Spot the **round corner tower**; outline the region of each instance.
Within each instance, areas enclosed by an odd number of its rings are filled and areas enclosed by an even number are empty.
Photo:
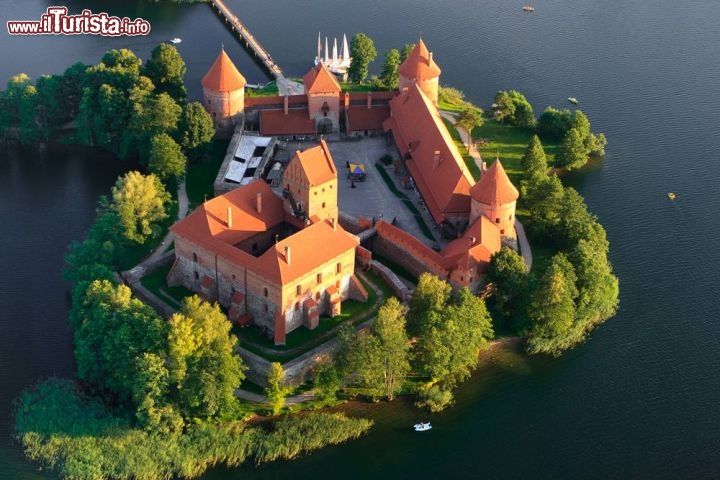
[[[483,173],[481,179],[470,189],[471,201],[470,223],[474,222],[481,214],[497,225],[502,236],[515,238],[515,231],[514,227],[516,204],[519,193],[508,177],[498,158],[489,169]]]
[[[202,80],[203,92],[203,105],[212,118],[216,130],[222,130],[234,125],[236,115],[241,114],[244,109],[244,88],[247,82],[237,69],[223,48],[212,66]]]
[[[417,84],[426,96],[437,106],[438,102],[439,79],[441,71],[437,64],[434,62],[432,52],[429,51],[421,38],[412,51],[398,69],[399,77],[399,88],[401,92],[406,88],[410,87],[413,83]]]

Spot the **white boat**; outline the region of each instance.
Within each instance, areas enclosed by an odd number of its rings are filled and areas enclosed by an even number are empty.
[[[424,423],[420,423],[416,424],[413,426],[415,431],[426,431],[432,429],[430,422]]]
[[[173,38],[169,41],[173,44],[178,44],[182,42],[182,39],[177,37]]]
[[[350,67],[352,59],[350,56],[350,52],[347,39],[344,33],[341,49],[338,55],[337,37],[333,40],[332,55],[328,45],[328,36],[325,37],[325,46],[323,52],[320,33],[318,35],[317,54],[315,61],[315,66],[322,62],[333,74],[344,75]]]
[[[528,12],[532,12],[536,9],[532,6],[530,5],[526,5],[522,7],[522,10]]]
[[[573,97],[568,97],[567,100],[571,103],[577,106],[578,102],[577,98]]]

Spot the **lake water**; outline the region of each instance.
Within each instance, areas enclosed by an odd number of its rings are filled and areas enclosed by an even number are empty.
[[[720,38],[716,1],[541,0],[532,14],[521,12],[522,2],[490,0],[300,1],[229,0],[230,4],[291,77],[304,74],[314,56],[318,30],[331,36],[364,32],[374,39],[381,57],[371,69],[379,71],[385,51],[423,37],[443,71],[442,83],[460,88],[473,101],[487,106],[498,89],[522,90],[539,114],[547,105],[566,106],[566,97],[577,97],[596,131],[605,132],[610,142],[603,164],[570,177],[606,228],[611,245],[611,258],[621,282],[621,307],[617,316],[595,331],[587,343],[559,359],[501,356],[493,367],[479,373],[458,392],[456,406],[440,415],[425,415],[403,403],[362,408],[377,424],[367,437],[290,462],[209,472],[206,478],[471,478],[716,478],[720,476],[720,348],[720,282],[719,278],[720,178],[720,98],[715,94],[720,76]],[[71,338],[65,322],[66,287],[61,280],[62,256],[70,240],[80,238],[91,221],[97,195],[106,192],[123,167],[85,149],[0,153],[0,249],[5,273],[0,280],[0,436],[0,478],[43,478],[9,440],[11,400],[41,376],[72,374]],[[157,42],[181,36],[191,97],[200,96],[199,81],[223,45],[251,84],[267,78],[206,5],[175,6],[164,2],[66,1],[72,13],[84,8],[150,20],[151,36],[130,38],[68,37],[13,37],[0,32],[0,80],[22,71],[30,74],[57,73],[75,61],[95,62],[107,48],[129,47],[145,58]],[[1,21],[38,18],[53,2],[0,0]],[[409,425],[428,418],[436,428],[422,435],[410,431]],[[678,193],[675,202],[667,200],[667,191]]]

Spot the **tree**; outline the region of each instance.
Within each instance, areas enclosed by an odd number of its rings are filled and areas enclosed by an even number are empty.
[[[267,379],[268,383],[268,387],[265,389],[265,393],[272,408],[273,415],[278,415],[282,410],[285,404],[285,399],[290,390],[285,384],[285,375],[282,366],[279,362],[273,362],[269,370]]]
[[[481,111],[475,108],[464,108],[458,115],[456,119],[456,124],[467,132],[468,136],[468,149],[473,143],[472,130],[476,127],[483,125],[483,120],[481,115]]]
[[[412,335],[416,335],[423,331],[428,325],[432,316],[442,310],[451,292],[452,288],[448,283],[429,273],[422,273],[418,279],[418,283],[410,299],[407,317],[408,334]]]
[[[553,175],[529,184],[525,184],[526,188],[523,191],[523,200],[530,213],[533,235],[539,238],[543,238],[549,240],[551,236],[557,232],[561,219],[561,205],[564,195],[564,189],[562,184],[557,176]]]
[[[137,88],[130,94],[133,101],[133,114],[130,123],[130,128],[137,146],[141,147],[141,153],[149,146],[149,142],[152,137],[160,133],[173,134],[177,127],[183,109],[165,92],[158,95],[150,93],[144,88]]]
[[[351,81],[358,83],[362,83],[367,77],[369,64],[373,62],[377,55],[377,51],[372,40],[366,35],[362,33],[358,33],[352,38],[350,46],[350,52],[352,60],[348,71]]]
[[[186,65],[175,46],[167,43],[161,43],[151,51],[151,55],[146,64],[143,70],[144,75],[150,78],[157,88],[158,93],[167,93],[174,99],[181,102],[186,98],[187,92],[184,82],[184,76],[186,72]]]
[[[115,395],[121,402],[130,403],[134,398],[138,398],[138,358],[147,353],[165,357],[164,348],[164,339],[167,326],[152,308],[132,297],[130,289],[123,285],[117,285],[107,280],[95,280],[89,284],[84,294],[82,303],[73,312],[76,328],[74,342],[77,367],[79,378]]]
[[[342,380],[338,370],[334,365],[327,364],[317,366],[313,376],[313,389],[316,396],[325,402],[329,403],[334,402],[337,398],[337,393],[342,386]]]
[[[398,68],[400,64],[400,52],[396,49],[392,49],[387,53],[380,78],[381,81],[385,88],[392,90],[397,89],[399,84]]]
[[[400,389],[410,369],[409,358],[409,352],[410,344],[405,329],[404,309],[396,297],[391,297],[380,308],[376,319],[371,328],[371,333],[377,340],[377,352],[380,356],[380,369],[377,373],[382,376],[382,381],[384,388],[384,393],[388,400],[392,401],[395,395]]]
[[[585,144],[584,139],[579,131],[572,127],[565,136],[560,146],[560,150],[557,157],[557,165],[571,170],[580,168],[586,164],[588,159],[589,151]]]
[[[548,106],[537,122],[537,132],[540,137],[545,140],[555,141],[559,141],[563,139],[567,132],[571,128],[572,118],[572,114],[569,109],[558,110]]]
[[[600,157],[605,155],[605,147],[607,144],[607,139],[603,133],[595,134],[590,133],[585,140],[585,144],[591,155]]]
[[[158,222],[167,218],[166,206],[170,201],[170,195],[166,192],[159,179],[153,174],[145,176],[136,171],[132,171],[119,178],[112,190],[112,202],[110,207],[116,214],[121,225],[124,237],[128,240],[141,244],[159,231]]]
[[[407,43],[403,48],[400,53],[400,63],[404,62],[412,52],[413,51],[415,47],[415,43]]]
[[[499,91],[496,95],[494,99],[495,106],[496,116],[503,124],[506,119],[511,119],[515,112],[515,106],[509,93],[505,91]]]
[[[553,256],[547,269],[540,279],[529,308],[528,314],[532,323],[528,344],[529,353],[547,353],[557,356],[572,344],[572,336],[575,311],[575,300],[578,294],[575,283],[577,278],[573,267],[564,253],[559,253]]]
[[[520,334],[526,322],[526,315],[527,299],[530,293],[529,288],[529,274],[523,258],[514,250],[504,246],[500,251],[492,255],[487,274],[487,281],[494,283],[495,287],[494,299],[497,310],[508,319],[511,327]]]
[[[523,171],[523,181],[535,182],[536,181],[547,177],[548,167],[547,158],[540,140],[537,135],[533,135],[529,144],[521,160]]]
[[[192,102],[184,105],[176,134],[176,138],[181,147],[186,151],[197,149],[202,146],[210,143],[215,133],[211,117],[199,102]]]
[[[185,418],[227,418],[233,413],[236,402],[234,393],[244,378],[245,366],[234,349],[238,339],[230,333],[231,325],[217,304],[209,304],[195,295],[185,298],[181,312],[173,315],[169,322],[169,329],[167,338],[168,350],[169,377],[175,386],[180,410]]]
[[[161,179],[166,180],[172,177],[179,179],[185,174],[186,168],[186,159],[179,146],[174,139],[165,133],[161,133],[152,137],[150,143],[149,162],[148,166],[150,171],[155,174]]]
[[[577,109],[572,114],[572,118],[571,122],[570,127],[576,129],[579,133],[581,137],[585,140],[588,135],[590,135],[590,123],[588,119],[585,115],[581,110]]]

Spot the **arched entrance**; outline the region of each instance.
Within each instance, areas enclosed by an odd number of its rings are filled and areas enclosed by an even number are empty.
[[[327,134],[332,132],[333,130],[333,124],[331,119],[327,118],[320,118],[322,119],[318,119],[317,126],[317,130],[319,134]]]

